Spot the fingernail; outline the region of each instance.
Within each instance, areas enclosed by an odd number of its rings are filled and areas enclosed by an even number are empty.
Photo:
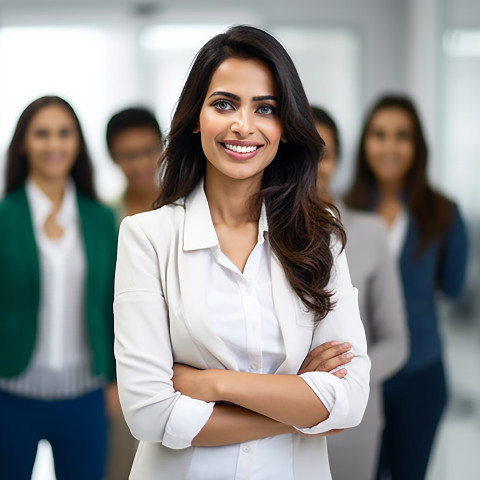
[[[342,347],[346,348],[350,348],[353,346],[348,342],[344,342],[342,346]]]
[[[352,353],[346,353],[344,356],[345,358],[350,359],[354,357],[354,354]]]
[[[331,340],[330,345],[336,345],[340,343],[337,341],[332,341]]]

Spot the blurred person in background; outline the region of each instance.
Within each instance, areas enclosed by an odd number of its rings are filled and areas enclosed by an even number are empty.
[[[390,249],[399,264],[403,284],[410,336],[410,355],[404,367],[384,384],[385,423],[378,478],[391,478],[395,480],[424,480],[436,431],[447,403],[447,391],[437,313],[437,291],[455,297],[461,293],[464,285],[467,255],[467,238],[464,222],[457,206],[443,195],[432,188],[427,178],[427,146],[417,111],[411,100],[403,96],[381,97],[374,105],[366,118],[361,135],[354,180],[344,200],[349,207],[377,213],[385,222],[388,229]]]
[[[140,107],[124,109],[112,116],[107,125],[106,136],[107,145],[111,158],[121,169],[127,181],[126,190],[115,206],[118,223],[126,216],[146,211],[151,210],[154,201],[158,195],[158,185],[156,174],[160,158],[163,150],[162,133],[158,122],[153,114],[148,109]]]
[[[106,407],[118,403],[115,383],[109,383],[114,379],[112,298],[116,248],[116,229],[113,214],[96,201],[92,176],[92,166],[78,118],[70,105],[58,96],[46,96],[33,101],[21,114],[9,147],[6,168],[6,195],[0,204],[0,360],[0,476],[5,479],[30,480],[39,440],[47,439],[52,447],[57,480],[103,480],[106,451]]]
[[[333,478],[337,480],[374,480],[379,454],[383,424],[383,413],[382,384],[398,370],[406,360],[408,351],[408,335],[400,279],[394,260],[389,251],[385,224],[372,213],[355,211],[346,207],[339,199],[331,194],[330,188],[331,180],[336,170],[341,148],[339,131],[335,122],[326,111],[313,105],[312,112],[316,128],[326,144],[324,156],[318,166],[317,186],[319,194],[322,198],[335,204],[339,210],[347,235],[346,254],[353,285],[358,289],[360,313],[366,332],[368,353],[372,364],[370,379],[370,395],[366,411],[360,425],[328,438],[329,459]]]
[[[158,164],[162,151],[162,134],[158,122],[154,116],[147,108],[136,107],[122,110],[112,116],[107,125],[106,134],[107,146],[112,159],[121,169],[125,176],[127,183],[125,192],[114,206],[118,225],[125,216],[151,210],[154,201],[158,195],[156,176]],[[138,443],[131,434],[120,408],[109,419],[107,467],[107,480],[118,480],[127,479],[131,468]]]

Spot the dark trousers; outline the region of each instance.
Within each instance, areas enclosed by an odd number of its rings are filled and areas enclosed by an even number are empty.
[[[378,479],[407,480],[424,480],[436,432],[447,401],[447,393],[445,375],[443,363],[440,361],[432,365],[417,371],[409,372],[402,371],[386,382],[384,386],[385,421],[380,458]]]
[[[0,477],[10,480],[30,480],[39,441],[45,439],[51,444],[57,480],[102,480],[104,473],[106,450],[106,431],[107,427],[103,391],[98,390],[75,399],[48,401],[30,399],[10,394],[0,390]]]

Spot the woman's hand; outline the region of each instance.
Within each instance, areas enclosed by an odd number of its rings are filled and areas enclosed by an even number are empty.
[[[315,371],[330,372],[339,378],[343,378],[347,373],[346,368],[341,368],[333,372],[332,370],[347,364],[354,358],[354,354],[347,352],[353,347],[349,342],[340,343],[336,341],[331,341],[320,345],[311,351],[307,356],[301,366],[298,374]]]
[[[117,382],[111,382],[104,388],[104,394],[105,406],[107,414],[110,419],[121,413],[121,407],[118,394]]]
[[[173,378],[172,378],[174,389],[179,392],[192,398],[209,402],[218,400],[222,400],[215,397],[213,381],[216,375],[220,375],[222,371],[213,369],[201,370],[182,364],[175,363],[173,366]]]

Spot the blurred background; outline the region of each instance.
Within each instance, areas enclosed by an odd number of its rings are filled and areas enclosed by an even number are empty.
[[[118,169],[109,159],[104,138],[105,124],[113,112],[133,104],[143,104],[154,110],[164,131],[168,130],[171,114],[194,54],[205,41],[231,24],[246,23],[265,28],[278,37],[293,57],[311,102],[326,107],[338,121],[345,146],[334,188],[340,192],[348,184],[361,122],[366,108],[381,94],[387,92],[407,92],[418,105],[430,147],[430,178],[434,184],[459,204],[468,224],[471,245],[468,286],[464,296],[456,306],[444,304],[442,316],[450,389],[450,405],[435,446],[434,456],[429,472],[429,480],[455,480],[476,478],[480,469],[480,457],[477,452],[480,441],[480,332],[479,324],[480,214],[480,2],[476,0],[246,0],[242,2],[226,0],[169,0],[150,2],[143,0],[0,0],[0,184],[2,189],[5,152],[20,112],[36,97],[46,94],[57,94],[68,100],[79,115],[95,163],[97,187],[100,197],[106,201],[114,200],[124,188],[124,180]],[[35,480],[50,480],[48,452],[37,461]]]

